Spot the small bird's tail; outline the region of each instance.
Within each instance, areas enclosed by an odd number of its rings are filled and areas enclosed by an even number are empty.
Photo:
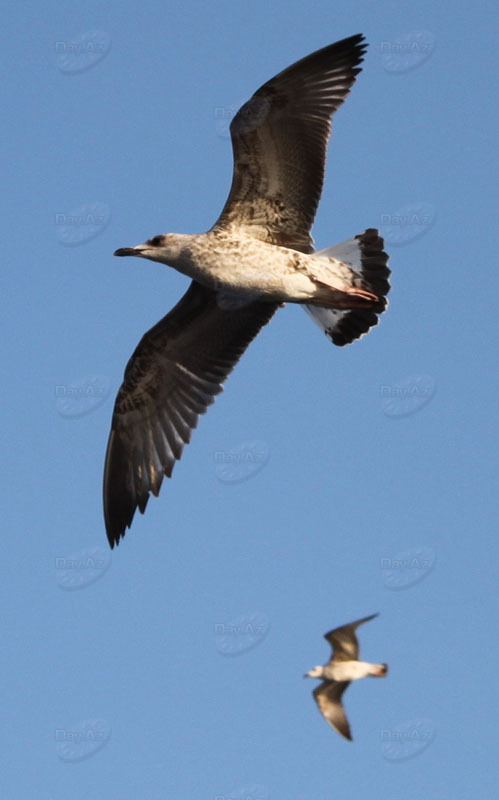
[[[361,308],[343,309],[330,308],[309,304],[303,306],[333,343],[339,346],[348,344],[359,338],[378,323],[378,316],[383,313],[388,303],[386,299],[390,286],[388,279],[390,271],[387,265],[388,256],[384,249],[384,242],[376,229],[368,229],[362,233],[342,243],[313,254],[318,258],[326,256],[341,261],[358,274],[361,286],[358,288],[368,289],[378,297],[378,302],[365,309]]]
[[[371,676],[376,677],[385,677],[388,672],[388,665],[384,663],[385,664],[375,664],[371,665]]]

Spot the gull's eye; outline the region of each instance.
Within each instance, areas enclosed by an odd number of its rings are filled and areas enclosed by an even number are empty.
[[[164,237],[162,235],[158,235],[147,241],[147,243],[150,245],[154,247],[158,247],[162,245]]]

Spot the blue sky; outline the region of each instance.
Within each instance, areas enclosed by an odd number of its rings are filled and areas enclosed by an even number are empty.
[[[4,13],[2,106],[7,157],[3,178],[4,343],[3,614],[4,618],[2,797],[49,800],[287,798],[470,798],[491,796],[497,785],[490,758],[496,751],[497,573],[496,442],[498,424],[496,185],[493,175],[497,114],[493,101],[497,14],[494,3],[372,2],[163,2],[12,4]],[[176,304],[188,279],[152,262],[112,258],[113,251],[166,231],[197,232],[212,226],[227,195],[233,163],[226,128],[232,112],[278,70],[318,48],[360,31],[370,44],[363,71],[336,119],[323,195],[313,233],[320,249],[374,226],[384,229],[394,275],[389,309],[378,328],[349,348],[334,348],[298,307],[284,308],[254,342],[197,430],[174,474],[112,555],[107,548],[101,508],[102,468],[112,408],[126,362],[143,333]],[[386,681],[359,681],[344,697],[355,741],[345,743],[320,717],[302,673],[327,659],[326,630],[377,611],[382,613],[360,632],[363,656],[391,665]]]

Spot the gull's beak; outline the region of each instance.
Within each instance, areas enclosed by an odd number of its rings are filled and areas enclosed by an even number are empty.
[[[124,248],[118,249],[114,252],[114,256],[140,256],[144,250],[143,246],[138,246],[130,248]]]

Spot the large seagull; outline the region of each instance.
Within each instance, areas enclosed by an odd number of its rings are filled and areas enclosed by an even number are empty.
[[[164,475],[170,477],[194,428],[251,341],[285,301],[302,304],[335,345],[343,346],[359,338],[376,324],[387,303],[389,269],[379,232],[372,228],[336,246],[315,253],[310,232],[322,190],[327,146],[331,130],[331,117],[345,99],[358,74],[366,46],[363,36],[359,34],[325,47],[290,66],[262,86],[238,112],[230,125],[234,159],[232,187],[219,219],[208,232],[200,234],[167,234],[155,236],[141,245],[117,250],[116,256],[137,256],[169,265],[193,279],[186,293],[173,309],[143,336],[126,367],[124,380],[116,399],[106,457],[104,479],[104,513],[108,538],[112,548],[130,527],[137,507],[143,514],[151,491],[157,497]]]

